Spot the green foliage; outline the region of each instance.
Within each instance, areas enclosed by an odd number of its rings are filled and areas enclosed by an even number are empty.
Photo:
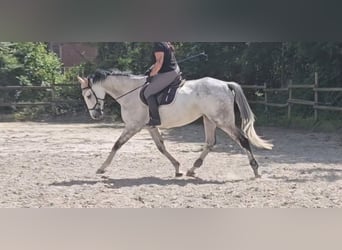
[[[152,57],[151,54],[152,48],[150,43],[139,42],[127,43],[129,42],[121,43],[99,43],[98,67],[106,69],[118,69],[124,71],[130,71],[135,74],[142,74],[151,64]]]
[[[46,43],[37,42],[39,43],[28,42],[24,43],[16,43],[14,46],[15,52],[14,54],[22,66],[24,70],[24,74],[17,76],[22,85],[40,85],[44,83],[55,83],[62,82],[64,79],[63,75],[61,71],[62,64],[57,56],[53,52],[48,51]]]
[[[59,58],[52,52],[48,51],[46,43],[34,42],[22,42],[20,43],[0,42],[0,85],[35,85],[39,86],[48,83],[56,83],[64,81],[64,77],[61,71],[62,65]]]
[[[0,85],[20,85],[45,86],[54,83],[58,83],[64,81],[64,77],[61,71],[62,65],[58,57],[47,49],[47,45],[45,43],[37,42],[22,42],[18,43],[12,42],[0,42]],[[4,102],[35,101],[48,101],[51,97],[51,92],[43,90],[36,91],[28,89],[23,90],[16,90],[6,91],[0,94],[0,99]],[[49,111],[45,107],[40,107],[38,110],[45,112]],[[8,107],[6,108],[2,108],[1,111],[11,110]],[[32,113],[37,113],[33,110],[32,108]]]
[[[19,80],[15,77],[22,72],[22,68],[17,59],[14,55],[13,50],[13,43],[7,42],[0,42],[0,86],[9,85],[11,83],[14,85],[19,85]],[[16,90],[12,90],[8,91],[0,91],[0,102],[9,102],[15,98]],[[2,107],[0,110],[1,112],[6,113],[11,112],[11,107]]]
[[[13,82],[15,82],[16,78],[14,72],[19,73],[17,71],[21,66],[18,61],[18,59],[14,56],[13,49],[13,44],[9,42],[0,42],[0,83]]]
[[[29,121],[36,120],[40,118],[49,111],[43,106],[33,106],[31,107],[24,107],[17,110],[14,114],[14,120],[17,121]]]

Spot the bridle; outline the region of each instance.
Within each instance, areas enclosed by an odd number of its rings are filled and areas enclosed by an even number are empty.
[[[89,83],[90,82],[89,80],[91,79],[88,79],[88,86],[81,89],[83,90],[81,91],[85,90],[90,89],[90,90],[94,96],[96,100],[96,101],[95,105],[91,108],[87,107],[89,106],[87,105],[86,104],[88,111],[95,110],[97,110],[97,108],[95,107],[99,106],[100,108],[98,109],[102,112],[103,112],[103,108],[101,108],[101,105],[99,101],[105,102],[104,101],[104,99],[102,98],[98,98],[96,94],[92,88],[91,87]]]

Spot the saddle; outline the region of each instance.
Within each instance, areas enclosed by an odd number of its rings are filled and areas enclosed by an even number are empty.
[[[183,86],[185,82],[185,81],[180,75],[176,77],[176,78],[170,85],[162,90],[156,94],[157,98],[158,105],[165,105],[170,104],[174,100],[176,92],[178,88]],[[145,98],[144,93],[145,90],[148,85],[148,83],[145,83],[140,92],[140,98],[143,103],[147,105],[147,102]]]

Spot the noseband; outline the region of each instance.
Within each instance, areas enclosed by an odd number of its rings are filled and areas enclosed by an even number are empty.
[[[104,102],[104,99],[102,98],[98,98],[96,94],[93,89],[89,86],[89,82],[88,85],[88,86],[84,88],[82,88],[82,91],[88,89],[90,89],[96,100],[96,101],[95,105],[91,108],[89,108],[86,104],[88,111],[95,110],[97,109],[95,108],[99,105],[101,113],[102,111],[103,113],[103,108],[102,110],[101,105],[99,101],[99,100]]]

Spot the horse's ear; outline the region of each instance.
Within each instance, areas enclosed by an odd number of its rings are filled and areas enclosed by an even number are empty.
[[[79,76],[77,76],[77,78],[79,82],[79,83],[84,84],[85,82],[85,80]]]

